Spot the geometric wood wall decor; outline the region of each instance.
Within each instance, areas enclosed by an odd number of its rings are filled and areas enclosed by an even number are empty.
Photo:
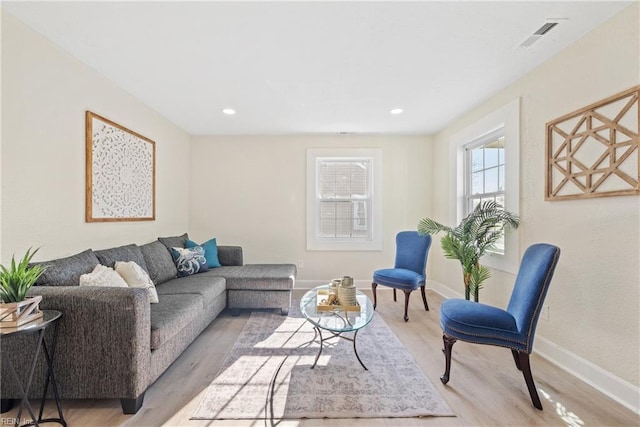
[[[146,221],[155,220],[155,142],[114,122],[89,111],[86,111],[86,206],[85,213],[87,222],[132,221]]]
[[[640,85],[630,89],[549,122],[546,126],[546,192],[545,199],[549,201],[640,194]]]

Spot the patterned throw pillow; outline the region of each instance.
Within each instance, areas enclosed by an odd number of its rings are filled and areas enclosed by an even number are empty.
[[[203,272],[208,271],[207,262],[204,249],[202,246],[197,246],[192,248],[186,248],[172,247],[171,249],[172,255],[178,271],[178,277],[184,277]]]
[[[126,282],[116,271],[109,267],[98,264],[91,273],[84,274],[79,277],[79,286],[92,286],[115,287],[126,287],[128,286]]]

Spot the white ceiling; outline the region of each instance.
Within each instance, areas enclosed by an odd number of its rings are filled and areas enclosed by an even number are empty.
[[[633,2],[222,2],[2,2],[2,7],[191,134],[247,134],[350,133],[426,134],[438,131],[459,116],[555,54]],[[528,49],[517,47],[549,18],[569,18]],[[238,111],[235,116],[225,116],[220,111],[228,106]],[[394,106],[405,109],[402,115],[389,115]]]

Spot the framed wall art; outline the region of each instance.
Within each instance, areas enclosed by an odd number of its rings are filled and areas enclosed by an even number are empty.
[[[87,110],[86,115],[86,222],[128,221],[155,221],[155,142],[114,122]]]
[[[637,86],[549,122],[546,126],[546,190],[545,199],[551,201],[640,194],[640,86]]]

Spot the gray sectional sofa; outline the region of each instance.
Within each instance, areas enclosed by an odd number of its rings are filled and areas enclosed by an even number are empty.
[[[61,398],[73,399],[92,398],[120,398],[124,414],[136,413],[142,405],[145,391],[181,354],[204,329],[227,307],[236,315],[243,308],[274,308],[287,315],[295,282],[296,266],[291,264],[243,265],[242,247],[218,246],[218,253],[221,267],[187,277],[176,278],[177,271],[168,248],[172,246],[184,247],[186,235],[165,238],[140,246],[134,244],[100,251],[88,250],[71,257],[46,262],[48,269],[31,291],[31,295],[42,295],[41,308],[63,311],[55,355],[55,372]],[[111,266],[117,261],[135,261],[147,271],[156,285],[160,303],[150,305],[145,288],[79,287],[79,275],[91,272],[98,263]],[[2,342],[3,357],[12,357],[19,370],[27,371],[21,353],[34,347],[30,336],[17,336]],[[19,396],[17,385],[11,382],[3,366],[1,395],[3,407]],[[30,394],[39,398],[44,385],[45,367],[42,362],[37,368]]]

